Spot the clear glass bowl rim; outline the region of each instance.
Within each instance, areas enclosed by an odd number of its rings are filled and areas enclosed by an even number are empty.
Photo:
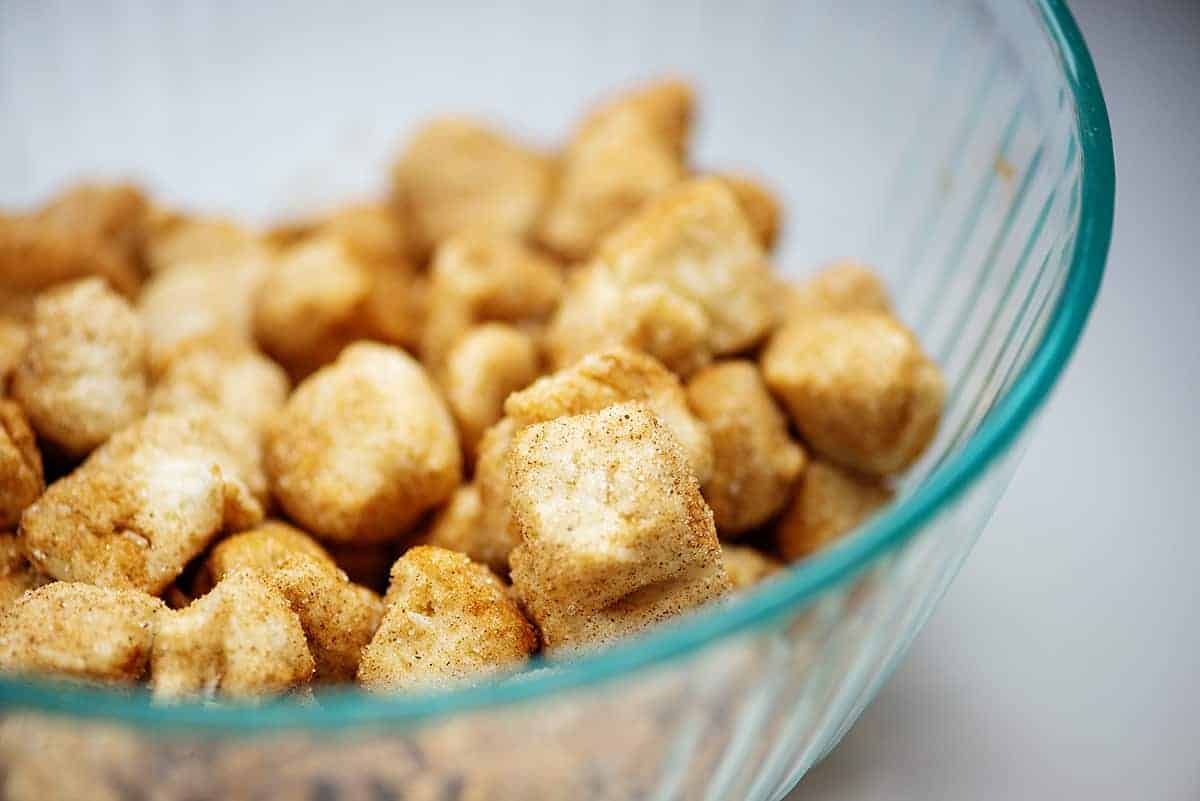
[[[745,596],[646,635],[570,662],[554,663],[552,668],[454,690],[390,696],[371,695],[352,689],[319,692],[319,705],[285,697],[254,706],[189,703],[158,705],[145,690],[100,688],[25,678],[0,678],[0,709],[25,709],[66,716],[109,719],[141,727],[180,729],[221,735],[284,729],[323,730],[362,726],[400,727],[466,710],[498,706],[610,680],[640,668],[676,659],[734,633],[766,624],[802,606],[836,584],[845,582],[914,536],[924,524],[983,475],[1024,430],[1053,387],[1072,354],[1093,305],[1101,281],[1112,231],[1115,179],[1110,123],[1095,68],[1081,33],[1064,0],[1033,0],[1074,100],[1082,161],[1080,217],[1066,281],[1038,349],[1011,387],[960,451],[934,471],[913,493],[842,544],[791,568],[788,574]]]

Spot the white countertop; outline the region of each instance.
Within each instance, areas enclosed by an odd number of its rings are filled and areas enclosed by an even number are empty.
[[[1200,536],[1195,509],[1200,492],[1200,37],[1200,2],[1078,0],[1072,4],[1096,60],[1114,128],[1118,181],[1116,226],[1105,283],[1081,346],[1040,422],[1035,438],[989,528],[901,668],[835,752],[803,781],[790,801],[987,801],[1003,799],[1196,800],[1200,797]]]

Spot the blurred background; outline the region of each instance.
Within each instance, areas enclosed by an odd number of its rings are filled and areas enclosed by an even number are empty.
[[[1074,0],[1071,4],[1095,58],[1112,120],[1117,172],[1116,224],[1104,286],[1077,354],[1041,418],[1039,428],[995,517],[902,666],[835,752],[807,776],[788,801],[987,801],[1003,799],[1200,800],[1200,585],[1195,578],[1200,542],[1194,503],[1200,471],[1200,259],[1200,4],[1191,0]]]

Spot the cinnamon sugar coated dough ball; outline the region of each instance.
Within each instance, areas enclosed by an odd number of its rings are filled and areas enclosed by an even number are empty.
[[[156,699],[167,700],[196,695],[219,695],[236,698],[279,693],[307,682],[313,673],[314,665],[299,618],[282,594],[265,582],[255,570],[232,570],[207,594],[182,609],[160,612],[151,658],[151,688]]]
[[[438,248],[433,259],[428,301],[428,314],[422,339],[421,354],[426,365],[437,367],[460,337],[475,325],[489,321],[509,323],[524,327],[535,327],[548,318],[558,304],[563,288],[562,271],[556,263],[533,250],[512,235],[473,231],[445,240]]]
[[[533,339],[519,329],[507,324],[489,323],[468,330],[452,348],[440,373],[440,382],[458,426],[463,445],[468,454],[473,454],[483,432],[502,417],[504,401],[513,392],[529,385],[540,374],[538,349]]]
[[[191,341],[174,354],[155,383],[150,396],[150,408],[155,411],[178,411],[201,405],[215,409],[245,424],[256,436],[260,436],[269,420],[279,412],[288,396],[289,380],[283,369],[239,338],[217,337]]]
[[[721,547],[723,564],[735,591],[746,589],[775,574],[784,568],[784,564],[777,559],[753,547],[731,544],[722,542]]]
[[[48,291],[36,300],[28,344],[14,374],[12,391],[40,435],[72,455],[83,456],[111,435],[145,413],[147,402],[147,344],[145,331],[130,305],[98,279],[88,279]]]
[[[792,320],[774,335],[762,355],[761,363],[766,382],[786,406],[796,426],[814,451],[849,468],[883,476],[906,468],[921,455],[937,431],[946,389],[938,367],[929,359],[912,333],[888,315],[871,312],[853,312]]]
[[[164,266],[148,280],[138,300],[138,311],[150,339],[150,359],[152,367],[160,370],[178,349],[197,339],[226,338],[253,343],[253,303],[256,292],[273,268],[272,256],[263,248],[257,247],[214,261],[182,261]]]
[[[509,453],[512,522],[523,538],[510,557],[514,587],[541,631],[547,649],[608,640],[719,597],[729,589],[711,516],[681,445],[654,413],[638,403],[623,403],[594,412],[531,425],[517,432]]]
[[[821,460],[814,460],[807,468],[795,495],[775,528],[776,545],[784,559],[796,560],[813,554],[856,526],[891,499],[892,492],[876,479],[857,475]]]
[[[685,452],[692,471],[701,482],[709,480],[713,467],[712,440],[705,426],[689,409],[686,394],[678,379],[652,357],[626,348],[613,348],[589,355],[570,367],[540,379],[525,389],[510,396],[505,403],[505,411],[520,427],[565,416],[600,410],[608,406],[628,401],[639,401],[652,411],[670,430]]]
[[[509,553],[520,541],[519,535],[510,524],[510,489],[507,457],[512,439],[518,427],[513,419],[505,417],[485,432],[478,445],[473,484],[478,488],[480,509],[470,529],[471,550],[453,548],[469,552],[473,559],[487,563],[499,572],[507,572]],[[460,506],[447,509],[446,513],[435,519],[431,535],[445,536],[454,541],[467,536],[470,505],[470,496]],[[454,547],[444,542],[430,542],[443,547]]]
[[[19,522],[22,512],[39,497],[44,489],[43,467],[35,436],[19,406],[8,399],[0,399],[0,530],[13,528]]]
[[[718,176],[731,190],[756,237],[764,249],[770,251],[775,245],[782,223],[783,212],[781,203],[771,191],[758,180],[742,175],[725,174]]]
[[[293,377],[300,379],[334,360],[345,346],[367,336],[363,311],[372,288],[370,274],[339,239],[325,238],[304,243],[286,254],[261,286],[256,296],[254,315],[254,329],[258,342],[265,352],[285,367]]]
[[[152,414],[115,435],[68,476],[56,482],[22,515],[21,532],[30,561],[40,570],[62,581],[80,581],[116,588],[134,588],[158,595],[220,531],[245,529],[261,521],[262,510],[230,456],[224,439],[205,416]]]
[[[9,317],[0,316],[0,393],[6,392],[10,377],[20,361],[28,340],[28,326],[22,321]]]
[[[25,592],[48,583],[50,579],[36,570],[29,562],[20,539],[12,533],[0,533],[0,615]]]
[[[448,504],[440,510],[420,539],[420,544],[433,546],[463,553],[475,561],[485,565],[497,573],[508,573],[508,554],[518,541],[505,528],[497,530],[486,525],[479,487],[474,484],[459,486]]]
[[[830,265],[806,280],[786,286],[780,296],[782,301],[781,322],[820,314],[859,311],[873,311],[885,314],[891,313],[891,303],[887,290],[882,281],[870,268],[855,260],[845,260]]]
[[[70,189],[54,198],[44,207],[34,212],[18,214],[0,213],[0,294],[4,303],[16,309],[27,308],[29,299],[36,293],[58,284],[93,276],[103,279],[121,294],[129,298],[136,293],[140,280],[137,251],[148,211],[145,199],[136,188],[126,185],[84,185]]]
[[[786,504],[795,481],[806,461],[804,451],[788,434],[786,418],[773,401],[755,364],[748,361],[729,361],[710,366],[691,378],[687,386],[688,400],[692,410],[707,427],[713,441],[714,465],[711,477],[702,485],[704,497],[712,509],[718,531],[724,536],[739,535],[766,522]]]
[[[775,318],[773,303],[774,282],[763,250],[729,187],[718,178],[692,179],[654,197],[601,243],[595,259],[609,268],[619,284],[628,287],[652,284],[661,284],[702,307],[709,321],[708,341],[716,356],[741,351],[757,343],[772,328]]]
[[[425,512],[447,500],[461,479],[461,453],[453,419],[426,372],[415,360],[394,347],[360,342],[346,349],[334,364],[321,369],[298,386],[266,433],[265,460],[275,497],[291,517],[319,538],[337,542],[371,543],[391,540],[406,532]]]
[[[496,131],[469,119],[448,117],[426,122],[412,137],[392,171],[392,193],[394,202],[411,215],[419,244],[427,249],[444,239],[470,228],[523,236],[532,229],[545,203],[555,176],[552,160]]]
[[[657,284],[623,287],[603,264],[594,264],[577,270],[572,276],[567,290],[546,334],[546,348],[554,368],[567,367],[592,352],[615,346],[626,346],[653,356],[678,375],[686,376],[711,361],[712,351],[708,338],[708,317],[701,306],[665,285]]]
[[[215,547],[206,565],[211,578],[218,583],[233,571],[244,568],[258,571],[265,582],[282,594],[299,619],[315,664],[314,679],[318,681],[348,681],[354,679],[362,649],[370,640],[379,622],[383,607],[379,596],[367,588],[352,583],[319,544],[303,532],[281,523],[269,523],[260,528],[232,536]]]
[[[684,159],[694,102],[691,88],[680,81],[664,81],[633,89],[607,102],[588,115],[571,139],[563,156],[559,181],[537,232],[545,245],[571,259],[580,260],[589,256],[599,241],[650,198],[681,180],[686,174]]]
[[[154,275],[181,264],[202,265],[221,267],[231,264],[259,260],[266,256],[266,245],[254,231],[230,220],[213,217],[186,216],[160,213],[156,222],[150,228],[146,244],[146,267]]]
[[[537,648],[537,634],[507,593],[504,584],[484,566],[472,562],[466,555],[437,547],[417,546],[406,552],[393,566],[382,623],[364,652],[358,673],[358,682],[371,691],[401,690],[455,684],[520,667]]]
[[[156,618],[165,609],[161,601],[142,592],[104,588],[81,583],[55,582],[25,593],[0,615],[0,671],[25,673],[45,673],[88,681],[129,682],[139,679],[145,671],[155,633]]]

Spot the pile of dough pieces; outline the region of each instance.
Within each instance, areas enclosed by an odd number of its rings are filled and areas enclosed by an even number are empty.
[[[627,90],[589,111],[562,149],[546,153],[469,118],[439,118],[420,127],[393,165],[387,196],[265,231],[169,208],[130,185],[76,185],[34,211],[0,213],[0,639],[0,669],[94,682],[146,683],[156,698],[247,698],[351,681],[378,692],[452,685],[518,668],[536,653],[567,655],[635,633],[743,589],[827,545],[890,499],[889,478],[913,463],[935,435],[945,392],[940,372],[897,318],[877,276],[854,261],[834,264],[803,283],[788,283],[769,268],[782,210],[767,188],[746,177],[696,172],[686,157],[694,100],[688,85],[670,79]]]

